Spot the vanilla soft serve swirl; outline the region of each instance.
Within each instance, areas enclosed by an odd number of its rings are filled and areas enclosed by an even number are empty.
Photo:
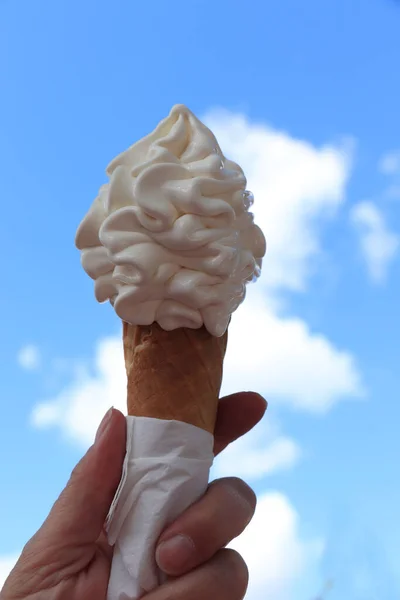
[[[82,254],[82,266],[95,281],[95,294],[98,301],[110,300],[120,318],[132,324],[147,325],[157,322],[165,331],[181,327],[200,328],[203,324],[215,337],[225,333],[231,315],[244,299],[246,282],[258,276],[265,249],[265,240],[261,231],[254,223],[250,212],[251,194],[246,191],[246,179],[240,167],[224,157],[212,132],[184,106],[178,104],[153,132],[113,160],[106,171],[111,181],[102,187],[90,210],[78,229],[76,243]]]

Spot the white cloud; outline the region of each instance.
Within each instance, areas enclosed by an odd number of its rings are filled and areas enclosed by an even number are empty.
[[[396,150],[386,153],[381,159],[379,163],[379,170],[383,173],[387,175],[391,175],[400,173],[400,150]]]
[[[60,426],[71,439],[87,445],[92,442],[98,425],[106,411],[112,406],[125,411],[126,393],[126,379],[121,338],[116,337],[102,338],[96,346],[93,364],[87,365],[83,364],[76,371],[71,383],[55,398],[37,405],[34,410],[32,417],[34,425],[39,427]]]
[[[13,568],[19,556],[13,555],[8,556],[0,556],[0,592],[9,574]]]
[[[302,540],[299,531],[298,515],[289,501],[284,495],[275,492],[265,494],[259,498],[255,517],[245,532],[230,545],[244,557],[249,567],[250,577],[250,583],[246,600],[263,600],[270,598],[276,600],[294,600],[299,598],[297,583],[301,580],[308,578],[312,579],[316,570],[323,551],[324,544],[322,539]]]
[[[324,336],[312,333],[305,322],[296,318],[284,318],[270,309],[260,290],[253,287],[249,292],[247,300],[232,320],[229,332],[229,342],[225,368],[224,393],[230,393],[238,389],[255,389],[265,394],[267,398],[294,408],[317,413],[325,412],[339,401],[351,396],[358,397],[364,395],[360,376],[354,359],[350,353],[338,349]]]
[[[371,278],[375,283],[381,283],[385,280],[389,266],[398,253],[400,245],[400,237],[390,231],[381,212],[375,204],[371,202],[365,201],[354,206],[351,212],[351,220],[358,233],[360,246]]]
[[[18,353],[17,358],[18,363],[23,369],[32,371],[36,370],[40,367],[41,363],[41,356],[40,351],[38,347],[32,344],[27,344],[20,349]]]

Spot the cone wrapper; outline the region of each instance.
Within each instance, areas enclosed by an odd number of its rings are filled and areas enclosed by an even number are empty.
[[[155,562],[155,548],[157,540],[167,524],[173,521],[205,492],[213,459],[213,436],[204,430],[182,422],[127,416],[127,450],[121,482],[110,511],[107,526],[109,542],[115,545],[107,600],[136,600],[163,583],[164,579]]]
[[[166,332],[156,325],[148,327],[133,327],[124,323],[124,345],[128,384],[127,449],[122,478],[107,520],[108,541],[115,546],[108,592],[108,600],[137,600],[163,583],[165,578],[155,563],[155,551],[158,538],[166,526],[203,495],[208,485],[209,473],[213,460],[213,436],[222,376],[222,365],[226,347],[226,337],[214,338],[204,329],[194,331],[183,329]]]

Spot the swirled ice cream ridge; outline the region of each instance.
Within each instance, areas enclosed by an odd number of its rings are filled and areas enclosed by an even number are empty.
[[[156,322],[167,331],[182,327],[199,328],[204,325],[213,336],[224,335],[232,314],[244,299],[247,283],[259,276],[265,249],[265,238],[250,212],[252,194],[246,190],[246,177],[238,165],[224,156],[213,133],[184,105],[176,105],[154,131],[114,159],[106,169],[110,181],[103,186],[77,231],[76,244],[81,251],[82,266],[95,283],[95,295],[98,302],[110,301],[119,317],[133,325],[149,325]]]

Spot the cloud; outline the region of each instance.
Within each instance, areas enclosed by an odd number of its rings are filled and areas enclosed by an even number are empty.
[[[246,600],[264,600],[269,597],[278,600],[291,600],[299,597],[296,585],[299,580],[314,576],[313,572],[317,567],[324,548],[324,541],[320,538],[305,540],[300,537],[299,530],[299,517],[287,498],[276,491],[259,496],[258,504],[255,517],[244,533],[230,545],[242,555],[249,566],[250,578],[250,584]]]
[[[392,175],[400,173],[400,150],[394,150],[386,154],[380,159],[378,167],[381,172],[386,175]]]
[[[31,371],[37,370],[41,364],[41,356],[40,351],[38,347],[32,344],[27,344],[20,349],[18,353],[17,358],[18,363],[23,369]]]
[[[371,280],[376,283],[382,283],[385,281],[390,264],[394,260],[398,253],[400,245],[400,237],[394,233],[390,231],[385,221],[383,214],[374,203],[366,201],[357,204],[353,208],[350,215],[351,221],[358,233],[360,246]]]
[[[126,379],[122,343],[119,336],[100,339],[95,348],[94,359],[87,364],[82,363],[77,367],[70,383],[59,395],[48,401],[38,404],[34,409],[32,416],[33,425],[39,427],[59,426],[70,439],[88,446],[93,440],[97,427],[106,411],[112,406],[126,412]]]
[[[12,555],[8,556],[0,556],[0,592],[9,574],[13,568],[15,564],[18,559],[18,555]]]
[[[305,321],[297,318],[282,317],[270,308],[260,289],[253,288],[249,290],[248,298],[233,319],[229,331],[229,341],[225,367],[225,375],[223,391],[227,394],[240,389],[255,389],[265,394],[269,400],[289,406],[298,410],[317,413],[325,412],[338,402],[346,398],[364,396],[364,390],[355,360],[350,353],[336,348],[325,336],[311,332]]]

